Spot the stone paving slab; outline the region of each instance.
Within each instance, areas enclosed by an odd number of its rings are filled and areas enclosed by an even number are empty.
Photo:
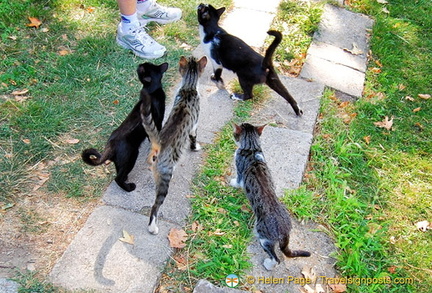
[[[193,293],[237,293],[246,292],[244,291],[227,287],[218,287],[206,280],[199,280],[196,286],[193,291]]]
[[[273,91],[269,89],[271,98],[267,100],[264,106],[252,116],[251,121],[258,124],[273,123],[280,127],[298,131],[305,133],[312,134],[314,130],[316,118],[319,111],[320,101],[324,87],[323,83],[313,82],[297,78],[285,77],[280,75],[279,77],[281,81],[297,102],[299,106],[303,111],[303,115],[300,117],[296,116],[290,105],[283,98]]]
[[[18,292],[19,284],[14,281],[3,278],[0,278],[0,292],[3,293],[14,293]]]
[[[361,72],[365,72],[367,67],[367,53],[359,49],[356,51],[352,51],[352,46],[349,48],[341,48],[334,45],[329,44],[316,41],[312,43],[307,52],[310,55],[338,64],[346,66]],[[350,50],[356,54],[354,54],[349,52],[348,50]]]
[[[313,80],[324,84],[332,88],[355,97],[360,97],[363,91],[368,50],[369,30],[372,28],[373,20],[362,14],[354,13],[333,5],[325,4],[324,11],[318,29],[315,33],[313,42],[308,51],[306,61],[300,74],[302,78]]]
[[[304,223],[300,223],[292,217],[292,223],[293,227],[290,234],[290,249],[297,250],[299,249],[311,252],[311,257],[285,258],[281,252],[276,250],[281,262],[271,271],[267,271],[262,264],[267,255],[263,250],[257,239],[254,239],[248,248],[248,252],[251,256],[251,261],[254,265],[250,271],[246,272],[244,278],[246,282],[251,288],[261,290],[266,293],[275,293],[300,292],[300,285],[291,280],[294,278],[305,278],[301,273],[304,268],[309,269],[313,267],[318,276],[324,276],[330,278],[336,277],[337,272],[334,266],[336,260],[328,256],[336,250],[330,237],[323,232],[317,232],[318,225],[310,222]],[[280,284],[265,284],[264,278],[279,278],[283,280]],[[322,279],[318,279],[318,283],[322,283]]]
[[[226,29],[229,33],[236,36],[240,38],[249,45],[253,47],[261,47],[268,35],[267,32],[274,18],[274,14],[248,9],[239,8],[232,11],[229,14],[223,22],[222,27],[225,28],[229,27],[229,29]]]
[[[325,4],[324,11],[317,31],[314,35],[314,41],[330,44],[340,48],[346,48],[351,49],[354,42],[364,52],[368,52],[368,30],[372,29],[373,20],[367,16],[349,11],[343,8],[328,4]]]
[[[355,97],[361,97],[364,87],[365,73],[356,70],[349,67],[319,58],[312,55],[308,55],[307,60],[302,69],[301,74],[302,78],[309,78],[315,81],[318,81],[332,88],[348,94]]]
[[[108,206],[100,206],[92,213],[84,226],[78,233],[62,257],[54,267],[50,275],[50,280],[54,284],[73,290],[86,289],[91,289],[97,292],[152,292],[159,278],[161,271],[164,267],[166,260],[172,252],[168,245],[167,235],[170,228],[178,226],[163,221],[159,221],[160,234],[165,236],[155,236],[147,232],[148,217],[122,209]],[[119,240],[123,235],[123,230],[134,236],[134,245],[128,244]]]

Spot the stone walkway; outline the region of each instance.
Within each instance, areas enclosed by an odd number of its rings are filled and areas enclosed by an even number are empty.
[[[81,289],[99,292],[153,292],[158,285],[161,272],[173,251],[169,246],[167,236],[170,229],[183,227],[191,209],[188,197],[190,193],[190,183],[202,160],[202,153],[186,152],[177,166],[166,201],[161,208],[159,225],[160,231],[156,237],[147,233],[148,212],[154,201],[154,186],[152,177],[145,163],[145,144],[137,165],[130,176],[130,180],[137,183],[137,190],[127,194],[112,182],[103,197],[104,204],[96,208],[51,272],[49,279],[52,283],[70,290]],[[366,55],[368,51],[367,30],[371,28],[372,22],[369,18],[326,4],[322,22],[309,50],[306,62],[298,78],[281,77],[284,84],[297,101],[305,113],[301,118],[296,117],[291,108],[281,97],[274,93],[264,108],[248,122],[260,124],[274,122],[280,127],[266,127],[262,137],[263,148],[280,197],[286,188],[296,188],[300,185],[308,159],[314,127],[319,109],[319,100],[326,85],[343,93],[355,97],[361,96],[366,66]],[[312,253],[312,257],[287,260],[270,273],[263,268],[262,261],[266,256],[255,239],[248,248],[253,266],[252,272],[245,272],[245,276],[250,276],[250,287],[267,292],[298,292],[298,287],[293,284],[273,285],[259,283],[260,277],[300,277],[302,267],[314,267],[318,274],[329,277],[335,277],[334,260],[328,256],[335,250],[331,240],[323,232],[316,232],[317,225],[313,223],[298,223],[294,221],[290,247],[294,249],[305,249]],[[224,19],[223,27],[229,32],[240,37],[253,46],[262,47],[280,0],[257,1],[235,0],[235,7]],[[216,134],[232,117],[233,101],[229,99],[229,92],[218,90],[210,80],[211,66],[207,66],[206,71],[200,81],[201,103],[200,124],[197,137],[200,143],[212,143]],[[202,279],[195,288],[194,293],[225,292],[242,292],[228,287],[219,288]],[[135,236],[134,246],[121,242],[123,230]],[[225,69],[224,78],[227,83],[236,76]],[[201,57],[203,51],[198,47],[193,54]],[[1,290],[4,283],[0,282],[0,292],[17,292]]]

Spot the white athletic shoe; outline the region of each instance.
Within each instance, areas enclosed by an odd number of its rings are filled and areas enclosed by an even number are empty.
[[[144,12],[137,10],[139,20],[141,25],[144,25],[148,23],[153,21],[161,24],[165,24],[177,21],[181,18],[182,14],[182,10],[178,8],[168,7],[162,6],[153,1],[148,10]]]
[[[126,49],[132,50],[133,53],[139,57],[149,59],[154,59],[162,57],[166,53],[166,48],[155,41],[152,37],[147,34],[144,27],[140,27],[134,30],[124,33],[121,28],[121,24],[119,24],[117,31],[117,35],[116,40],[119,45]]]

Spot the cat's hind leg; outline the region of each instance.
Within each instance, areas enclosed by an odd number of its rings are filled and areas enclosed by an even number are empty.
[[[271,69],[268,73],[266,80],[267,85],[281,96],[290,104],[297,116],[301,116],[304,112],[299,108],[297,103],[282,83],[274,69]]]
[[[271,258],[266,258],[263,263],[264,267],[269,271],[273,270],[276,264],[280,262],[274,250],[275,244],[274,242],[264,238],[260,238],[259,240],[262,247],[265,251],[270,257]]]
[[[116,157],[116,163],[117,175],[115,179],[116,183],[125,191],[130,192],[136,189],[136,183],[126,183],[129,174],[133,168],[137,159],[139,151],[137,150],[126,149],[121,155]]]
[[[239,82],[241,89],[242,87],[243,94],[233,93],[231,94],[231,98],[235,100],[242,100],[244,101],[252,98],[253,96],[253,89],[254,83],[244,77],[240,77],[239,75]]]
[[[163,203],[165,199],[168,192],[169,186],[170,181],[172,176],[172,171],[167,173],[163,173],[156,176],[156,197],[154,205],[152,207],[149,221],[148,230],[150,233],[156,235],[160,231],[157,225],[158,219],[158,212],[160,207]]]
[[[215,83],[218,89],[222,90],[226,89],[225,88],[224,82],[221,76],[222,74],[222,69],[224,68],[217,66],[216,68],[213,64],[214,72],[211,76],[211,80]]]
[[[193,127],[193,128],[189,135],[190,143],[190,149],[193,151],[197,151],[201,150],[201,146],[200,145],[197,141],[196,139],[197,135],[197,131],[198,123],[196,123]]]

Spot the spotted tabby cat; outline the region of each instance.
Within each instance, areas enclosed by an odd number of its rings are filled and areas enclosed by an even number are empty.
[[[278,243],[281,250],[287,257],[310,256],[310,252],[299,250],[291,250],[288,248],[289,240],[289,235],[291,228],[291,221],[288,212],[285,207],[278,199],[276,195],[270,172],[264,158],[259,139],[265,126],[255,127],[247,123],[240,125],[234,125],[234,137],[238,147],[235,153],[235,161],[237,172],[237,178],[231,180],[231,185],[235,187],[239,187],[243,188],[254,212],[256,220],[255,227],[261,246],[270,257],[264,260],[263,266],[268,270],[272,270],[276,264],[280,262],[275,252],[274,246]]]
[[[207,60],[205,56],[198,60],[193,57],[188,59],[182,56],[179,62],[179,70],[182,77],[182,84],[175,98],[174,104],[170,114],[165,124],[159,134],[151,114],[151,101],[149,95],[143,96],[143,105],[141,109],[142,115],[143,125],[149,136],[152,146],[149,158],[152,164],[152,168],[156,186],[156,199],[151,211],[148,229],[151,234],[158,234],[157,219],[159,208],[163,203],[168,191],[169,185],[174,168],[189,140],[190,144],[190,149],[196,151],[200,149],[199,145],[196,141],[198,118],[200,109],[199,96],[197,90],[198,79],[205,67]]]

